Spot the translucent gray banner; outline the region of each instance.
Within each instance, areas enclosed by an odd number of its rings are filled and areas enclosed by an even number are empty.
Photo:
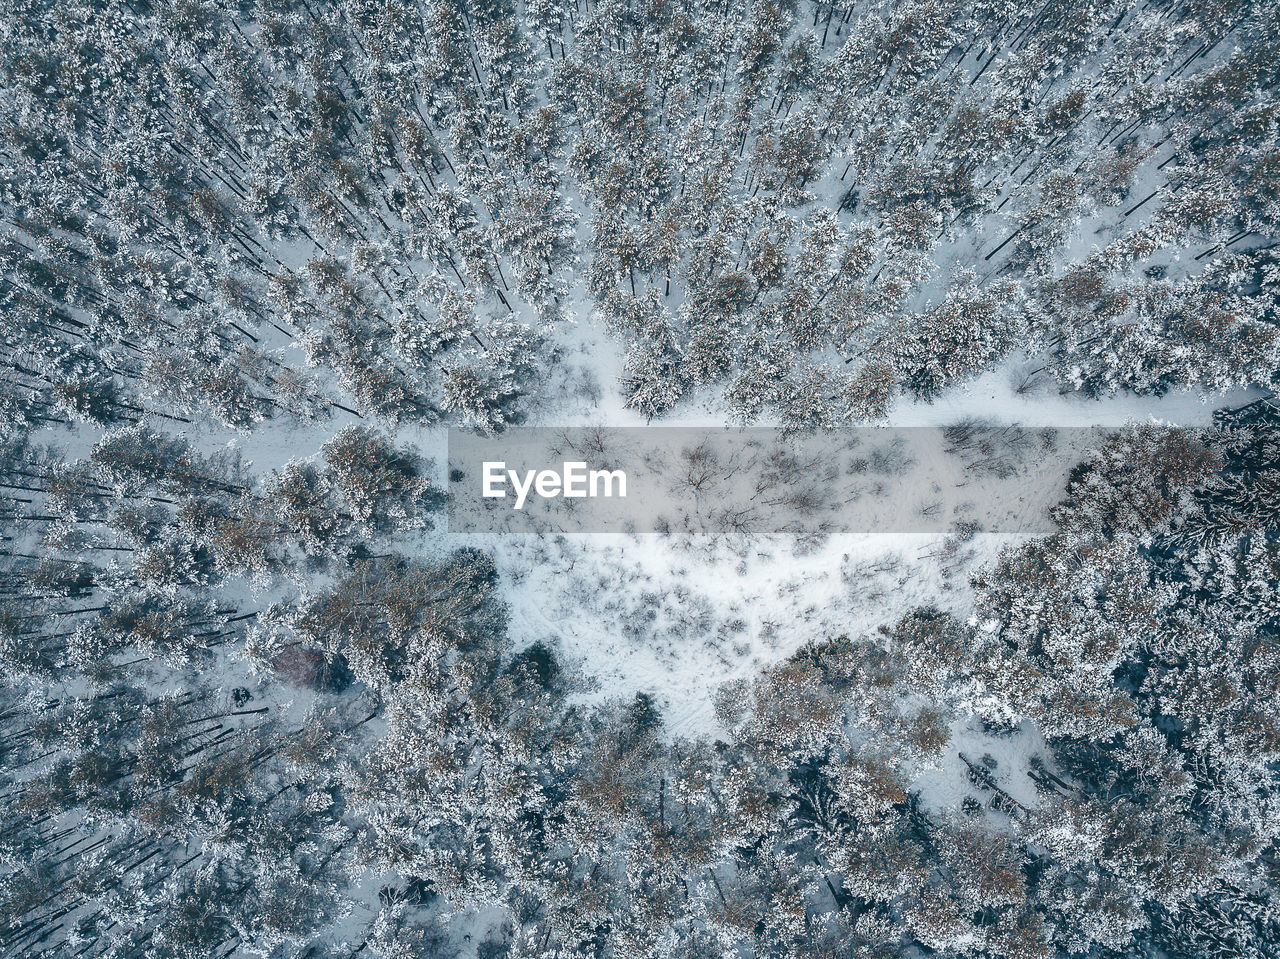
[[[840,533],[999,533],[1040,535],[1053,531],[1048,508],[1061,499],[1071,468],[1104,442],[1115,429],[994,427],[965,424],[942,428],[854,428],[795,435],[768,428],[671,427],[511,429],[489,438],[460,430],[449,432],[449,531],[507,534],[551,534],[632,533],[735,539],[775,536],[822,536]]]

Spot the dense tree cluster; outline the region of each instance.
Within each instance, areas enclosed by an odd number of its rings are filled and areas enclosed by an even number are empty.
[[[589,6],[554,74],[555,101],[579,133],[569,161],[591,212],[588,281],[605,321],[630,342],[626,384],[635,407],[660,413],[692,389],[723,382],[730,409],[750,419],[768,410],[786,419],[840,421],[877,416],[885,404],[869,384],[891,382],[926,398],[1017,348],[1036,356],[1065,386],[1095,393],[1270,380],[1280,355],[1275,310],[1276,167],[1275,10],[1261,5],[940,4],[930,1],[904,4],[798,4]]]
[[[502,6],[232,5],[199,2],[62,6],[21,2],[6,4],[3,66],[4,278],[7,419],[30,422],[70,419],[104,424],[135,420],[146,411],[184,418],[200,412],[242,429],[277,414],[312,418],[340,405],[337,390],[357,408],[390,420],[436,420],[447,411],[484,427],[511,419],[518,394],[544,361],[539,320],[555,317],[573,255],[574,219],[559,188],[560,124],[552,108],[533,97],[533,64],[511,9]]]
[[[1273,3],[861,3],[597,2],[227,3],[205,0],[54,4],[8,0],[0,69],[4,417],[11,422],[132,422],[147,412],[183,419],[205,413],[240,429],[271,416],[317,417],[343,404],[394,422],[448,417],[489,430],[513,421],[559,355],[555,335],[578,265],[601,318],[624,341],[627,401],[646,416],[664,412],[692,390],[717,385],[734,415],[812,423],[877,418],[900,388],[927,397],[1020,349],[1068,387],[1096,393],[1271,381],[1276,369],[1277,81],[1277,14]]]

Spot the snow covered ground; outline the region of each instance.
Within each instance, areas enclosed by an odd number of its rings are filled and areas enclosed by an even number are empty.
[[[541,640],[558,644],[594,681],[588,696],[625,697],[646,691],[664,705],[668,731],[675,736],[717,732],[711,697],[729,679],[752,676],[763,666],[784,658],[806,643],[839,634],[864,635],[919,605],[937,605],[963,615],[969,602],[968,577],[975,568],[991,562],[1016,535],[980,533],[955,551],[946,550],[946,537],[934,534],[878,533],[834,536],[809,553],[780,538],[743,552],[713,544],[677,546],[663,537],[592,534],[527,537],[465,536],[464,540],[494,550],[507,587],[513,637],[522,646]],[[1208,425],[1215,408],[1245,404],[1260,394],[1247,389],[1214,396],[1179,390],[1158,398],[1122,394],[1097,400],[1060,392],[1053,386],[1019,392],[1024,373],[1016,357],[967,384],[945,391],[933,404],[899,399],[882,427],[946,426],[964,421],[1043,427],[1115,426],[1151,422],[1190,426]],[[566,364],[590,369],[601,392],[594,404],[580,400],[544,412],[531,426],[642,426],[645,418],[625,406],[616,385],[621,360],[617,344],[584,313],[566,333]],[[708,426],[726,423],[725,413],[710,396],[684,403],[662,421],[663,426]],[[1072,463],[1060,459],[1037,479],[1042,496],[1052,497]],[[439,431],[408,435],[438,461],[443,456]]]

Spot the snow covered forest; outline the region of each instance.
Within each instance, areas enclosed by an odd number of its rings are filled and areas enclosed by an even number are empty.
[[[102,959],[568,959],[924,959],[1267,959],[1280,956],[1280,400],[1280,6],[1272,0],[741,0],[0,0],[0,956]],[[656,535],[485,537],[447,528],[446,429],[753,423],[786,431],[927,424],[947,427],[958,470],[1001,469],[1052,488],[1049,535],[997,536],[960,522],[946,535],[831,536],[810,542]],[[1023,427],[1104,423],[1116,429],[1069,464]],[[888,457],[863,466],[887,496],[904,471]]]

